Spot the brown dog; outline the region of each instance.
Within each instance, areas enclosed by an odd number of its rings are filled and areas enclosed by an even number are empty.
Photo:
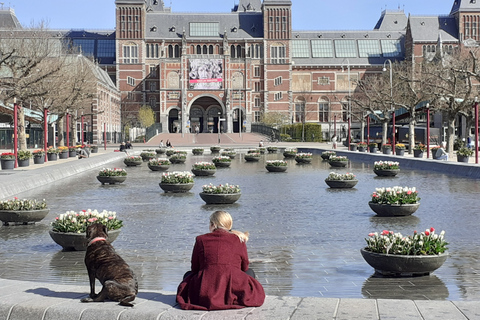
[[[88,226],[86,233],[86,237],[89,242],[86,252],[85,259],[85,264],[88,272],[90,285],[90,297],[81,299],[82,302],[102,302],[107,299],[114,301],[119,301],[119,305],[134,307],[130,302],[134,300],[138,291],[138,283],[135,275],[128,265],[115,251],[112,245],[106,240],[108,236],[106,226],[99,223]],[[95,282],[97,278],[103,286],[99,294],[95,294]]]

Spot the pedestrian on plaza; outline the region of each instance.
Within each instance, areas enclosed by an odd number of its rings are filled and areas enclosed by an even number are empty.
[[[162,141],[161,139],[159,146],[160,148],[164,147],[163,139]]]
[[[446,144],[445,140],[441,145],[440,148],[438,148],[436,152],[436,156],[438,160],[444,160],[448,161],[448,154],[445,150]]]
[[[332,143],[333,149],[337,149],[337,137],[335,133],[332,137]]]
[[[129,142],[131,141],[127,141],[125,145],[125,148],[128,149],[132,149],[133,147],[131,143]]]
[[[191,264],[191,270],[185,274],[183,280],[178,287],[176,299],[182,309],[216,310],[235,309],[246,307],[259,307],[264,303],[265,295],[263,287],[255,278],[255,273],[249,267],[249,263],[246,244],[248,240],[248,232],[243,233],[232,229],[233,221],[231,215],[224,211],[216,211],[210,216],[209,233],[197,237],[193,250]]]
[[[198,134],[200,129],[199,130],[199,126],[197,124],[195,127],[195,133]]]
[[[171,148],[169,147],[173,147],[172,146],[169,140],[167,140],[166,143],[166,147]]]
[[[260,140],[259,145],[259,147],[263,147],[264,145],[263,140]]]
[[[120,152],[126,152],[126,147],[125,142],[122,142],[119,148]]]

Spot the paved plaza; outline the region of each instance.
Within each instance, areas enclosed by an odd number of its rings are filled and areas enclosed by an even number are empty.
[[[83,304],[80,299],[86,296],[89,290],[88,286],[35,282],[0,279],[0,319],[169,319],[480,319],[480,301],[464,301],[430,300],[414,297],[410,300],[406,299],[358,299],[268,296],[263,307],[209,312],[180,310],[175,304],[175,292],[150,290],[140,290],[133,309],[119,306],[114,302]],[[0,198],[7,198],[24,191],[28,187],[25,183],[26,179],[35,181],[40,186],[51,181],[67,178],[86,170],[101,167],[124,156],[121,152],[112,152],[117,146],[108,146],[107,150],[102,150],[88,159],[79,160],[75,158],[17,169],[12,172],[0,172]],[[460,167],[463,175],[476,176],[479,170],[476,165],[470,164],[460,165],[453,161],[441,162],[424,161],[425,165],[434,170],[456,174]],[[235,143],[230,147],[252,148],[257,146],[258,137],[242,137],[247,140],[244,144]],[[331,149],[331,145],[315,143],[296,144],[294,145],[306,149]],[[345,148],[339,148],[339,152],[349,154],[349,158],[360,157],[371,157],[375,155],[348,152]],[[176,147],[191,147],[197,145],[187,141],[184,145],[179,137],[177,142],[175,138],[170,138]],[[157,141],[145,144],[135,145],[133,151],[141,151],[145,146],[156,147]],[[404,282],[398,285],[398,290],[410,290]],[[372,284],[372,290],[382,289],[382,283]],[[416,159],[414,164],[405,163],[406,166],[423,166]],[[9,258],[3,256],[0,265],[8,262]],[[290,147],[289,144],[277,143],[278,147]],[[69,170],[63,170],[54,170],[59,165]],[[392,282],[398,281],[394,279],[381,279]],[[473,283],[468,285],[474,287],[479,283]],[[386,291],[385,298],[391,297]],[[408,154],[403,161],[408,161]]]

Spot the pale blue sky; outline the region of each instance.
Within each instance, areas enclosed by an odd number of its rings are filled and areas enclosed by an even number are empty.
[[[454,0],[292,0],[293,30],[372,30],[385,8],[392,10],[403,9],[406,15],[445,15],[449,13],[453,4]],[[25,26],[30,26],[34,23],[44,20],[48,22],[48,27],[52,29],[115,29],[115,0],[0,0],[0,6],[13,8],[20,22]],[[171,6],[173,12],[230,12],[237,0],[165,0],[165,6]]]

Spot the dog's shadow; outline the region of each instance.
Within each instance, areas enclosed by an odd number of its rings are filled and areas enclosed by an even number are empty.
[[[80,299],[88,296],[88,292],[80,292],[58,291],[54,291],[48,288],[41,287],[39,288],[29,289],[24,292],[40,295],[47,297],[57,298],[74,299]],[[149,301],[160,302],[168,305],[175,306],[176,304],[176,296],[174,293],[170,294],[166,294],[158,292],[140,292],[137,294],[137,298],[142,299]]]

